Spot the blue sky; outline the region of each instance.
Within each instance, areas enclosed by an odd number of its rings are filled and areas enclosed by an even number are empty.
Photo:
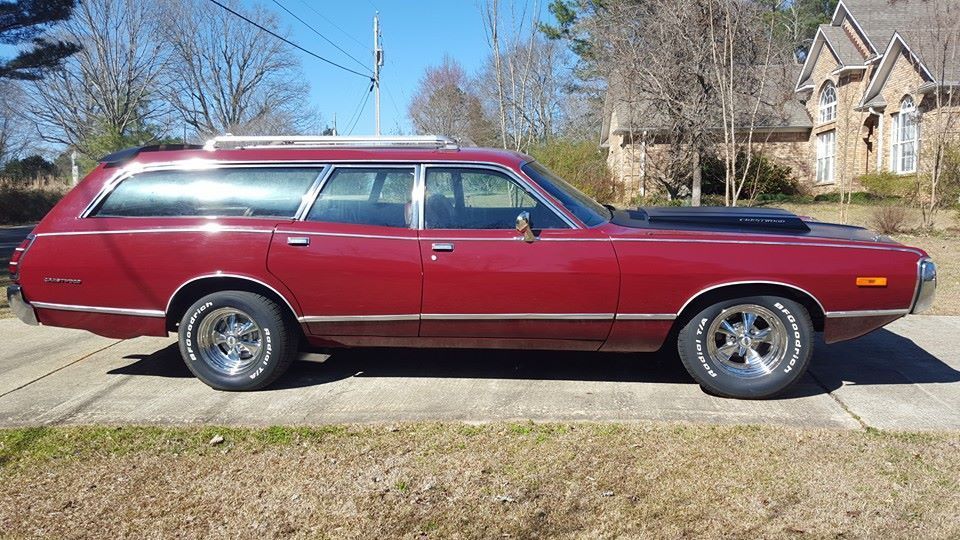
[[[411,127],[405,111],[425,67],[439,64],[446,53],[461,63],[471,76],[484,62],[488,51],[478,0],[348,0],[277,0],[339,46],[367,65],[372,65],[372,21],[375,10],[380,12],[385,60],[381,75],[381,120],[383,133],[409,132]],[[304,72],[311,85],[311,100],[329,124],[335,115],[341,135],[347,133],[349,119],[360,103],[369,85],[368,81],[328,65],[298,51]],[[291,40],[315,53],[353,68],[360,68],[355,63],[282,10],[271,0],[258,0],[262,6],[276,12],[289,31]],[[374,134],[373,100],[372,95],[354,130],[353,135]],[[522,6],[524,0],[505,0],[500,10],[508,14],[512,2]],[[547,0],[541,0],[542,20],[552,20],[546,8]],[[312,11],[311,6],[350,35],[345,34]],[[256,0],[245,0],[249,6]],[[537,1],[529,0],[531,6]]]

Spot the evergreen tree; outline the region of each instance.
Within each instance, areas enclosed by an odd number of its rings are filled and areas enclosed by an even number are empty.
[[[45,70],[59,66],[63,60],[80,49],[79,45],[63,41],[52,41],[41,36],[51,25],[67,19],[71,16],[76,0],[17,0],[0,2],[0,43],[7,45],[18,45],[25,42],[32,42],[32,46],[22,50],[12,59],[0,59],[0,79],[36,80],[42,77]]]

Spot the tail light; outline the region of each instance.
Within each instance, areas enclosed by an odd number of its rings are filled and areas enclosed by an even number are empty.
[[[19,267],[25,253],[32,243],[34,236],[30,235],[20,243],[14,250],[11,256],[8,267],[8,271],[12,280],[15,281],[18,279]]]

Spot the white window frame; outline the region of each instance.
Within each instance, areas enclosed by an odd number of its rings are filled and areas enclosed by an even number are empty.
[[[817,134],[816,145],[816,184],[834,184],[835,171],[836,130],[829,130]]]
[[[901,102],[899,111],[892,115],[891,130],[890,165],[890,170],[898,174],[907,174],[916,172],[919,147],[919,125],[914,100],[909,96],[905,96]]]
[[[835,121],[837,116],[837,98],[836,87],[832,82],[828,82],[821,92],[819,102],[819,123],[825,123]]]

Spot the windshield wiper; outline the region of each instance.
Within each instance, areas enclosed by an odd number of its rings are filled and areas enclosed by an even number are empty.
[[[615,211],[618,210],[613,205],[607,204],[602,204],[602,206],[606,209],[607,209],[610,214],[609,218],[612,219]]]

